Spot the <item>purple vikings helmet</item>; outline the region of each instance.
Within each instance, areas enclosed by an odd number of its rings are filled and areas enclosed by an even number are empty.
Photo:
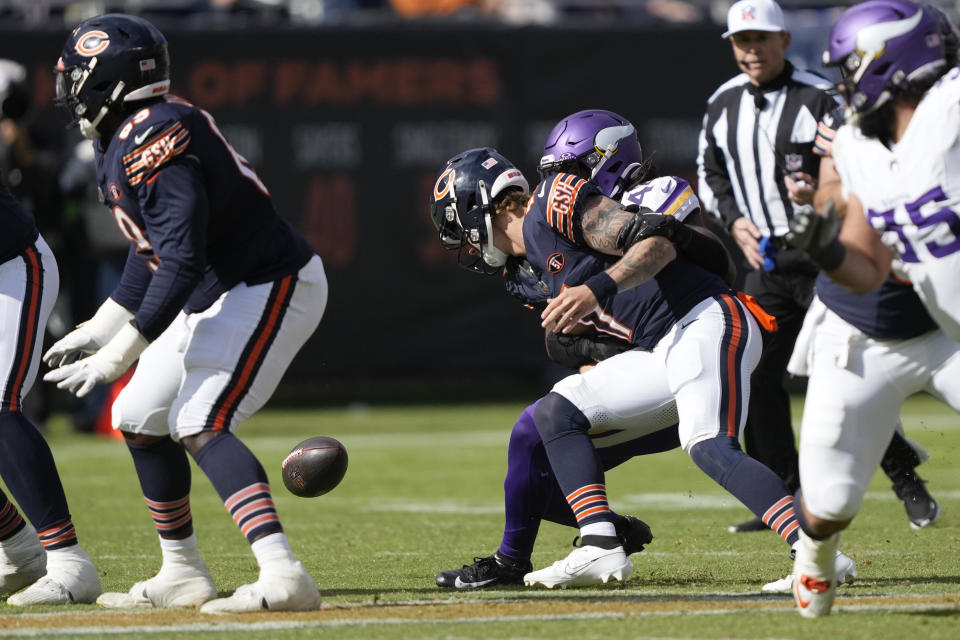
[[[626,119],[612,112],[603,110],[585,110],[573,114],[561,120],[548,134],[539,165],[540,176],[558,172],[570,172],[589,178],[609,197],[616,198],[642,169],[642,152],[634,126]]]
[[[843,78],[844,93],[852,115],[864,115],[873,111],[888,101],[896,88],[942,70],[945,64],[943,39],[937,18],[928,10],[906,0],[870,0],[849,8],[840,17],[831,32],[827,49],[823,55],[823,65],[839,67]]]
[[[461,153],[447,161],[436,181],[430,202],[431,217],[438,231],[441,244],[446,249],[460,251],[460,264],[472,271],[488,274],[498,273],[509,257],[492,244],[493,201],[509,189],[529,190],[529,186],[521,171],[493,148],[474,148]],[[469,261],[464,260],[464,248],[469,246],[479,249],[479,258]]]

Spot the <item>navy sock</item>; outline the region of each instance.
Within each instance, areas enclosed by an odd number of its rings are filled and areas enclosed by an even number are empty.
[[[182,539],[190,536],[193,532],[192,516],[190,508],[191,471],[188,458],[183,446],[175,442],[168,436],[159,441],[145,445],[127,443],[140,483],[145,502],[160,536],[167,539]]]
[[[568,400],[559,394],[551,392],[538,403],[534,412],[534,418],[552,468],[560,488],[576,519],[577,526],[582,527],[587,524],[612,521],[611,512],[608,505],[602,463],[587,433],[590,426],[586,416]]]
[[[76,545],[76,537],[62,484],[49,446],[35,426],[20,412],[2,410],[0,414],[0,473],[10,492],[28,519],[39,532],[48,550]]]
[[[719,436],[696,444],[689,453],[697,466],[744,504],[752,512],[763,519],[764,523],[791,545],[796,541],[798,525],[792,496],[781,478],[767,467],[743,453],[736,438]]]
[[[26,523],[15,506],[1,490],[0,493],[0,542],[8,539],[23,529],[26,525]]]
[[[251,451],[231,433],[223,432],[205,444],[194,456],[197,463],[207,476],[242,533],[250,543],[265,535],[282,531],[265,471]]]

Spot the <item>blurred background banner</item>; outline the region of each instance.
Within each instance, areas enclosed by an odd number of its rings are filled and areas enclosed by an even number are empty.
[[[553,375],[545,358],[538,315],[505,295],[498,278],[467,274],[456,266],[456,255],[441,250],[427,212],[428,193],[444,161],[462,149],[492,145],[520,166],[533,186],[537,182],[536,163],[547,132],[562,116],[586,108],[608,108],[636,122],[645,154],[653,154],[660,172],[679,175],[694,184],[697,135],[708,94],[736,71],[720,25],[709,23],[593,22],[519,26],[488,20],[427,20],[305,25],[258,23],[211,30],[175,20],[157,21],[169,40],[175,93],[212,112],[232,145],[253,164],[271,191],[280,212],[304,233],[324,261],[331,284],[330,304],[319,330],[298,357],[286,381],[296,387],[323,385],[333,396],[366,380],[371,390],[428,396],[460,393],[461,382],[498,379],[505,388],[522,382],[541,393]],[[0,58],[17,59],[27,70],[27,85],[41,120],[58,124],[50,103],[54,91],[52,70],[68,30],[62,24],[29,29],[6,20],[0,23]]]

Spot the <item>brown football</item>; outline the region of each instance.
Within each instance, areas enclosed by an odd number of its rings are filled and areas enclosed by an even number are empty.
[[[315,497],[323,495],[335,488],[342,480],[346,472],[348,464],[348,455],[342,443],[332,437],[316,436],[307,439],[295,446],[282,462],[282,471],[283,483],[290,492],[301,497]]]

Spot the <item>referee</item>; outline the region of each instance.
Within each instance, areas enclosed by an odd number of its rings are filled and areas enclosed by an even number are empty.
[[[783,386],[786,367],[813,292],[817,268],[803,253],[787,247],[783,239],[796,207],[812,203],[820,159],[812,150],[819,120],[836,107],[836,102],[827,92],[832,86],[819,75],[796,68],[784,58],[792,36],[785,28],[781,8],[772,0],[739,0],[728,9],[728,29],[722,37],[730,40],[736,65],[742,72],[721,85],[709,99],[699,142],[698,167],[700,199],[706,209],[718,216],[744,255],[749,268],[743,278],[743,290],[756,298],[763,308],[777,318],[779,330],[770,337],[752,379],[751,399],[744,437],[746,452],[778,473],[794,492],[799,486],[797,455],[791,421],[789,396]],[[731,527],[731,531],[752,531],[766,528],[759,518]]]

